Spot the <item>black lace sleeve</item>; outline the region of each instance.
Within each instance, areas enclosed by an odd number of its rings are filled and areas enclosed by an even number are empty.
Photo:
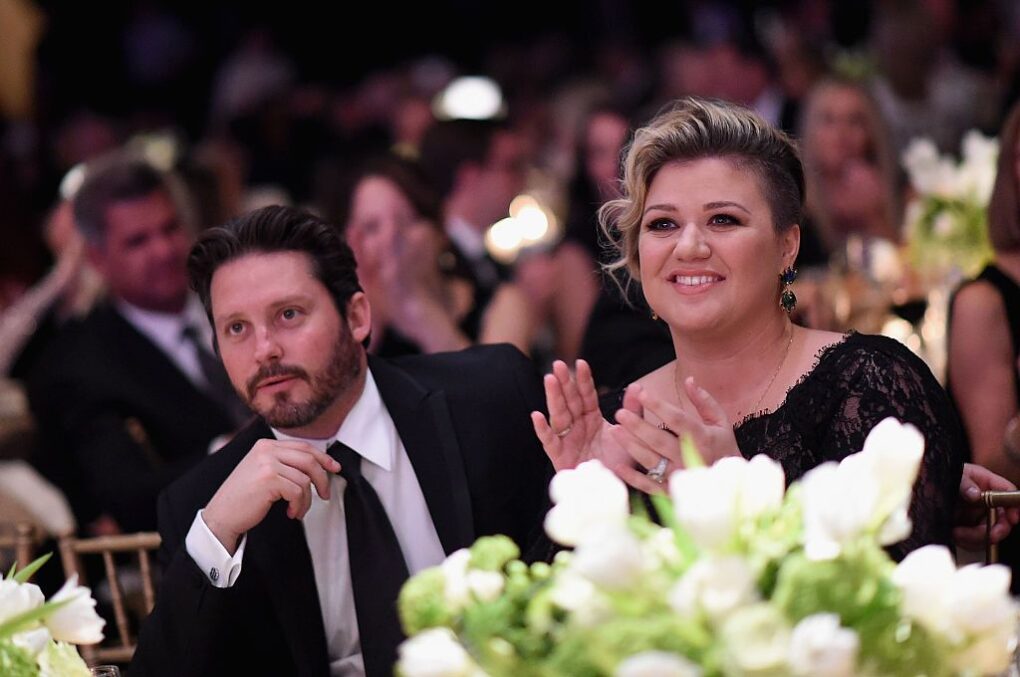
[[[917,427],[925,437],[926,447],[910,510],[914,530],[908,539],[887,549],[896,560],[924,544],[951,545],[951,533],[963,459],[961,430],[944,391],[924,363],[900,343],[884,337],[853,334],[843,341],[824,350],[813,370],[789,392],[783,405],[774,412],[747,420],[736,428],[738,443],[745,457],[764,452],[782,463],[789,482],[795,481],[810,469],[826,461],[837,461],[860,450],[871,429],[884,419],[891,416]]]
[[[946,394],[924,363],[898,342],[882,337],[862,337],[840,362],[844,376],[844,394],[832,420],[826,446],[835,450],[848,444],[847,453],[859,450],[871,429],[885,418],[891,416],[917,427],[924,436],[926,447],[910,508],[913,530],[906,540],[889,548],[890,554],[898,561],[915,548],[928,544],[952,545],[951,534],[963,460],[962,436]]]

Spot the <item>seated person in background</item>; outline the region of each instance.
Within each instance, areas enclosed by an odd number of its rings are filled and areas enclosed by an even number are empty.
[[[804,194],[804,174],[795,144],[753,112],[733,104],[684,98],[637,133],[625,159],[624,195],[601,209],[603,227],[615,240],[621,257],[609,267],[626,270],[640,286],[649,308],[669,326],[677,359],[641,377],[627,389],[613,426],[602,417],[590,368],[578,361],[576,380],[561,361],[545,379],[550,419],[536,412],[531,416],[537,433],[556,468],[570,467],[596,456],[634,487],[648,492],[661,491],[659,482],[681,462],[675,435],[688,432],[708,463],[728,455],[767,454],[780,462],[790,483],[813,467],[860,450],[869,431],[890,415],[919,428],[927,443],[911,507],[913,534],[890,549],[896,558],[925,543],[950,544],[963,458],[960,431],[944,391],[922,361],[893,339],[852,333],[844,335],[794,326],[788,316],[796,300],[791,288]]]
[[[358,284],[354,257],[334,226],[290,207],[267,207],[205,232],[189,258],[190,281],[204,301],[227,373],[258,418],[218,452],[166,490],[159,501],[164,574],[157,605],[143,628],[131,668],[131,675],[391,675],[401,634],[394,603],[404,580],[485,534],[503,533],[525,546],[540,524],[551,469],[531,430],[527,412],[543,399],[534,366],[512,346],[483,346],[455,353],[406,357],[390,362],[367,355],[363,345],[372,327],[370,303]]]
[[[109,300],[57,336],[38,360],[28,379],[30,405],[38,425],[40,447],[36,465],[66,493],[85,531],[104,533],[155,529],[157,494],[171,481],[204,457],[214,439],[239,427],[246,415],[211,349],[200,302],[188,293],[185,262],[190,240],[166,177],[143,161],[115,155],[91,165],[74,201],[74,217],[86,240],[86,254],[108,288]]]
[[[369,352],[383,356],[460,350],[474,343],[510,342],[526,353],[533,331],[527,300],[514,284],[499,284],[486,308],[480,307],[467,263],[456,255],[440,225],[439,201],[414,163],[391,155],[368,163],[351,190],[345,233],[357,261],[360,281],[373,308]]]
[[[1020,197],[1020,176],[1017,171],[1018,149],[1020,142],[1020,107],[1018,103],[1002,128],[997,173],[988,209],[988,229],[996,257],[975,279],[966,281],[954,294],[950,303],[948,330],[947,389],[960,415],[966,435],[968,458],[1015,482],[1020,481],[1020,450],[1016,442],[1020,433],[1020,379],[1017,372],[1020,355]],[[1005,541],[1000,551],[1000,559],[1014,569],[1013,590],[1020,593],[1020,536],[1015,535]]]

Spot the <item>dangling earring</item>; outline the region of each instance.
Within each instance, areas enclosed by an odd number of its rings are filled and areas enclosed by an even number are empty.
[[[790,266],[780,273],[779,278],[782,288],[780,298],[780,306],[788,315],[796,308],[797,298],[791,287],[797,276],[797,269]]]

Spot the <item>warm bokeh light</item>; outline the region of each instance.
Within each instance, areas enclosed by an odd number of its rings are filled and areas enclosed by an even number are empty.
[[[470,119],[481,120],[497,118],[503,114],[504,108],[502,93],[495,81],[487,77],[465,76],[454,80],[441,92],[436,97],[433,103],[433,111],[438,119]]]

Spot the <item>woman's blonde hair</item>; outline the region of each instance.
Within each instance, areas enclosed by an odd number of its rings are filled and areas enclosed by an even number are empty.
[[[1020,139],[1020,101],[1012,109],[1001,130],[996,177],[988,208],[988,220],[989,236],[994,249],[998,251],[1008,251],[1020,248],[1020,196],[1018,196],[1017,155],[1017,146]]]
[[[639,279],[638,240],[648,189],[657,172],[666,164],[708,158],[723,158],[756,174],[770,209],[774,226],[779,233],[800,222],[804,193],[804,173],[795,143],[783,132],[773,127],[756,113],[739,105],[716,100],[691,97],[681,99],[655,117],[648,125],[637,130],[624,158],[623,197],[605,203],[599,211],[599,221],[608,241],[613,244],[619,256],[605,267],[611,274],[627,269],[632,279]]]
[[[827,76],[814,85],[805,100],[799,124],[799,135],[807,182],[806,209],[809,218],[828,248],[833,249],[839,246],[839,237],[833,224],[825,198],[821,193],[822,185],[813,144],[813,128],[817,123],[818,108],[825,95],[837,90],[848,90],[854,93],[863,105],[866,129],[868,137],[864,160],[877,170],[881,181],[885,200],[883,216],[891,235],[898,235],[902,207],[898,187],[899,172],[887,125],[872,95],[862,83],[853,79],[837,76]]]

